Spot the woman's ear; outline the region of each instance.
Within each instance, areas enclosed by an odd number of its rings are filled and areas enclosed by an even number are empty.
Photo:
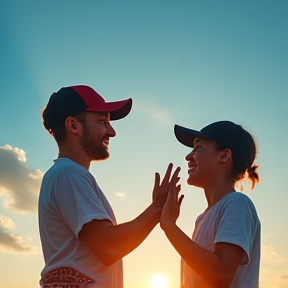
[[[226,149],[220,151],[219,158],[219,162],[224,163],[225,163],[230,159],[232,159],[232,151],[230,149],[226,148]]]

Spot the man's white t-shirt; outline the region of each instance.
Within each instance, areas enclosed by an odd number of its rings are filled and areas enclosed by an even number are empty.
[[[95,179],[87,169],[73,161],[67,158],[58,158],[50,169],[45,174],[43,178],[40,191],[38,212],[39,216],[39,228],[42,247],[45,262],[45,266],[41,273],[42,276],[54,269],[60,267],[71,267],[93,279],[99,288],[123,288],[123,269],[121,260],[110,266],[106,266],[100,262],[92,252],[82,243],[78,239],[78,235],[83,225],[95,219],[102,220],[110,220],[115,226],[116,220],[113,211],[107,199],[97,184]]]
[[[214,243],[221,242],[230,243],[242,247],[245,252],[243,257],[232,282],[229,288],[255,288],[259,287],[260,242],[260,233],[261,225],[254,206],[251,200],[244,194],[237,192],[232,192],[226,195],[209,210],[198,216],[195,224],[195,228],[191,239],[200,246],[212,252]],[[181,288],[210,288],[205,279],[201,278],[181,259]]]

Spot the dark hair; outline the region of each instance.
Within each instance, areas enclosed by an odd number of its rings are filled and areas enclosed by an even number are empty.
[[[233,167],[231,171],[231,178],[236,182],[243,179],[248,178],[251,182],[251,189],[253,189],[256,183],[258,183],[260,179],[259,176],[258,172],[256,172],[258,165],[255,165],[254,162],[255,159],[257,154],[257,149],[255,141],[251,134],[249,133],[245,130],[247,133],[248,137],[251,137],[251,143],[252,143],[250,147],[248,147],[250,150],[248,154],[243,154],[239,155],[238,156],[237,151],[232,151],[232,153]],[[224,145],[216,141],[216,145],[215,147],[217,151],[226,149],[227,147]],[[252,158],[251,160],[251,156],[252,154]]]
[[[66,136],[66,129],[65,122],[62,122],[61,124],[56,127],[50,132],[49,133],[54,137],[56,142],[59,144],[63,142]],[[86,124],[86,112],[82,112],[74,116],[78,121],[84,125]],[[43,110],[42,115],[43,120],[44,118],[45,112],[47,107]]]
[[[66,127],[64,122],[62,123],[53,129],[50,133],[55,139],[58,144],[63,142],[66,136]]]

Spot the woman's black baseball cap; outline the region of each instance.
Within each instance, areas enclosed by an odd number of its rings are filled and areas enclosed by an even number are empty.
[[[195,138],[203,138],[213,140],[223,145],[227,148],[231,149],[233,159],[237,158],[237,160],[241,161],[241,159],[248,159],[246,165],[251,166],[254,160],[256,153],[256,148],[254,140],[250,134],[241,126],[230,121],[219,121],[208,125],[203,128],[199,131],[190,129],[176,124],[174,127],[174,132],[176,137],[178,141],[186,146],[193,148]]]
[[[84,85],[75,85],[77,86],[62,87],[59,91],[52,94],[46,107],[43,113],[43,122],[44,126],[50,133],[58,126],[63,123],[68,116],[75,116],[80,113],[85,111],[102,112],[110,112],[110,120],[118,120],[127,116],[131,110],[132,104],[132,99],[130,98],[125,100],[110,102],[106,102],[95,90],[88,86]]]

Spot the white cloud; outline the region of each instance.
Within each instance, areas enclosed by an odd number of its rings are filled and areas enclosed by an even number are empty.
[[[152,107],[149,108],[149,113],[153,118],[157,120],[161,123],[166,124],[166,123],[170,123],[170,116],[167,112],[160,108]]]
[[[1,148],[12,151],[15,151],[13,152],[17,155],[17,159],[22,162],[26,162],[26,158],[25,154],[26,155],[25,151],[17,147],[14,148],[9,145],[4,145],[6,146],[0,147]]]
[[[147,104],[142,102],[143,103],[137,103],[137,105],[135,104],[133,109],[137,111],[141,114],[146,116],[147,118],[151,118],[155,120],[159,123],[163,125],[166,125],[171,123],[172,122],[171,115],[166,111],[161,108],[151,105]]]
[[[277,269],[269,269],[265,268],[267,269],[261,269],[260,274],[260,287],[263,288],[287,288],[287,278],[285,278],[285,274],[281,276],[281,271],[280,271]]]
[[[35,212],[37,208],[37,202],[40,186],[41,181],[43,174],[39,169],[33,170],[25,165],[25,161],[26,163],[25,151],[16,147],[14,148],[9,145],[0,146],[0,193],[3,197],[3,203],[5,207],[13,209],[19,212]]]
[[[261,256],[261,261],[268,263],[279,263],[284,261],[285,260],[283,256],[281,256],[273,246],[269,246],[267,245],[262,247]]]
[[[31,252],[35,251],[35,247],[30,246],[26,243],[25,242],[21,236],[18,236],[13,234],[8,231],[9,230],[13,229],[15,226],[13,220],[3,215],[0,215],[0,249],[3,251],[25,252]]]
[[[124,192],[116,192],[113,194],[117,197],[122,198],[126,197],[126,192],[122,191]]]
[[[11,230],[12,229],[16,226],[15,225],[12,219],[3,215],[0,215],[0,226],[4,227],[3,228]]]
[[[287,288],[287,280],[288,276],[287,273],[288,262],[286,258],[279,254],[276,248],[270,245],[262,246],[261,257],[260,284],[261,287],[266,288]]]

